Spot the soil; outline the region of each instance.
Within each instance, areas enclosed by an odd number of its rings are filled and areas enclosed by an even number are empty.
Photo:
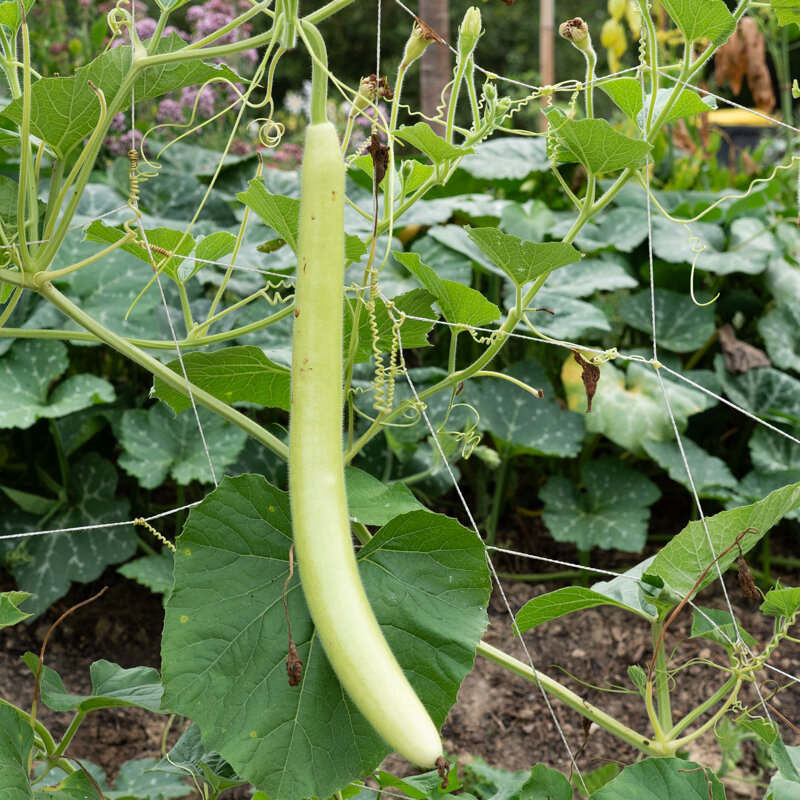
[[[19,657],[27,651],[37,652],[51,624],[68,609],[108,585],[103,597],[68,616],[49,637],[45,662],[60,673],[68,692],[89,693],[89,664],[103,657],[124,667],[158,666],[162,609],[160,598],[110,569],[98,583],[79,585],[31,626],[19,625],[3,632],[0,650],[0,694],[18,704],[30,707],[34,680]],[[569,773],[571,760],[539,689],[479,657],[442,732],[448,754],[462,764],[478,758],[493,766],[511,770],[525,769],[540,762]],[[650,632],[645,624],[617,609],[601,608],[575,614],[544,624],[523,637],[535,667],[565,683],[582,697],[642,732],[649,729],[639,694],[604,692],[613,685],[631,687],[626,668],[638,663],[646,669],[651,652]],[[99,764],[112,780],[125,760],[160,756],[166,718],[137,709],[114,709],[90,713],[68,750],[72,756]],[[593,726],[587,733],[580,715],[552,700],[564,736],[582,773],[611,762],[627,765],[636,759],[636,751]],[[800,746],[800,685],[795,683],[771,698],[779,684],[767,683],[760,686],[775,720],[780,720],[785,743]],[[721,683],[720,672],[699,664],[689,665],[678,674],[673,700],[676,713],[689,709]],[[484,640],[527,662],[520,640],[514,639],[503,599],[495,589],[489,607],[490,625]],[[678,654],[681,663],[697,657],[722,662],[722,650],[703,639],[689,640],[690,614],[684,611],[669,630],[669,646],[681,645]],[[758,613],[758,603],[743,598],[733,573],[725,580],[738,620],[760,642],[769,638],[772,622]],[[564,585],[554,581],[531,583],[503,580],[503,588],[514,613],[531,598]],[[720,752],[712,733],[690,747],[690,758],[712,766],[720,763]],[[791,675],[800,673],[800,646],[786,642],[770,662]],[[747,780],[762,775],[753,742],[745,742],[735,777]],[[740,780],[726,780],[729,799],[763,797],[763,790]],[[40,718],[56,735],[64,731],[71,717],[40,707]],[[618,570],[634,563],[642,556],[597,553],[598,562],[608,558]],[[710,607],[725,607],[719,586],[705,590],[699,602]],[[402,774],[409,768],[398,757],[390,757],[383,768]],[[773,539],[773,552],[794,552],[794,541]],[[223,794],[225,800],[242,800],[250,794],[242,787]],[[776,573],[786,585],[798,585],[798,575]],[[758,697],[751,687],[742,699],[758,708]],[[550,557],[570,556],[549,540]],[[172,744],[180,732],[177,722],[166,736]],[[510,561],[497,565],[500,570],[520,567]],[[0,580],[0,590],[10,588],[9,580]]]

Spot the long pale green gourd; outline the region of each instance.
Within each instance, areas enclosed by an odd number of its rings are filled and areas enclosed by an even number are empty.
[[[342,289],[344,277],[344,165],[338,138],[333,124],[326,122],[308,126],[301,180],[301,201],[293,342],[292,393],[289,446],[289,481],[294,540],[302,586],[315,627],[332,667],[353,702],[377,732],[397,752],[420,767],[442,766],[443,758],[439,733],[390,650],[375,617],[360,579],[352,543],[344,479],[342,447],[343,371],[343,316]]]

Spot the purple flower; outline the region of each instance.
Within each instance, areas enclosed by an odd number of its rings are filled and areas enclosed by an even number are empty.
[[[156,20],[148,17],[136,22],[136,32],[141,40],[145,40],[151,38],[156,29],[157,24]]]
[[[179,123],[184,121],[184,106],[180,101],[168,98],[164,98],[158,105],[157,118],[158,123]]]
[[[187,87],[182,90],[181,95],[181,102],[191,111],[197,101],[196,113],[202,117],[208,118],[213,116],[215,112],[215,103],[216,97],[213,87],[210,85],[205,87],[199,95],[199,101],[198,96],[199,91],[198,87]]]
[[[132,148],[132,144],[138,149],[141,144],[142,138],[142,134],[138,131],[134,130],[132,135],[130,130],[117,138],[113,137],[106,138],[104,143],[107,149],[112,156],[118,156],[126,154]]]

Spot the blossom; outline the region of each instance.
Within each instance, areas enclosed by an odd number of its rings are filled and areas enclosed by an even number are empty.
[[[184,106],[180,101],[168,98],[161,100],[158,106],[157,119],[158,123],[176,123],[183,122],[184,118]]]

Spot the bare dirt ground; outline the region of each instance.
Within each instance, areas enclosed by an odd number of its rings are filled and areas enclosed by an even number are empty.
[[[126,667],[143,665],[158,667],[162,609],[160,598],[109,570],[96,584],[74,586],[71,593],[30,626],[20,625],[3,631],[0,648],[0,694],[17,703],[30,705],[34,681],[19,657],[28,650],[37,652],[50,625],[65,610],[108,585],[105,596],[66,618],[51,636],[45,662],[60,673],[69,692],[89,693],[89,665],[102,657]],[[509,770],[526,769],[540,761],[568,773],[570,757],[538,688],[479,657],[474,670],[463,684],[458,701],[442,731],[448,753],[463,763],[477,758]],[[644,623],[616,609],[593,609],[546,623],[524,637],[535,667],[561,680],[581,696],[644,733],[649,729],[639,695],[602,691],[613,684],[631,688],[626,671],[631,663],[647,666],[651,653],[650,631]],[[121,764],[133,758],[160,757],[166,719],[137,709],[113,709],[90,714],[69,749],[71,755],[98,763],[112,779]],[[553,700],[563,733],[581,771],[590,771],[611,761],[624,765],[636,760],[635,751],[594,727],[587,734],[581,716]],[[689,709],[721,683],[719,672],[698,664],[679,672],[673,697],[676,714]],[[773,718],[789,720],[780,725],[787,745],[799,745],[800,685],[794,684],[769,699]],[[677,656],[681,663],[695,657],[721,661],[722,650],[702,639],[689,640],[690,614],[684,611],[669,632],[670,646],[680,645]],[[524,661],[528,658],[512,633],[509,617],[497,590],[490,603],[490,624],[485,640]],[[732,573],[726,581],[738,620],[761,642],[769,638],[772,622],[758,613],[758,604],[743,598]],[[552,582],[532,584],[508,580],[503,584],[514,613],[533,596],[565,584]],[[800,675],[800,645],[783,645],[770,662],[791,675]],[[711,733],[691,747],[690,756],[705,764],[719,763],[719,748]],[[737,776],[752,780],[761,772],[753,744],[746,741]],[[726,780],[729,799],[763,797],[763,793],[746,782]],[[71,716],[41,709],[41,719],[58,734],[65,729]],[[796,554],[796,532],[773,541],[773,551]],[[719,587],[707,590],[700,599],[703,605],[724,607]],[[775,573],[788,585],[798,585],[799,575]],[[397,759],[389,759],[386,769],[403,771],[406,767]],[[228,800],[249,796],[241,788],[223,795]],[[762,695],[771,696],[778,684],[762,684]],[[176,722],[167,740],[175,741],[181,726]],[[757,696],[751,689],[744,702],[757,704]],[[10,588],[7,580],[2,579],[0,589]],[[511,569],[515,564],[505,563],[499,569]]]

